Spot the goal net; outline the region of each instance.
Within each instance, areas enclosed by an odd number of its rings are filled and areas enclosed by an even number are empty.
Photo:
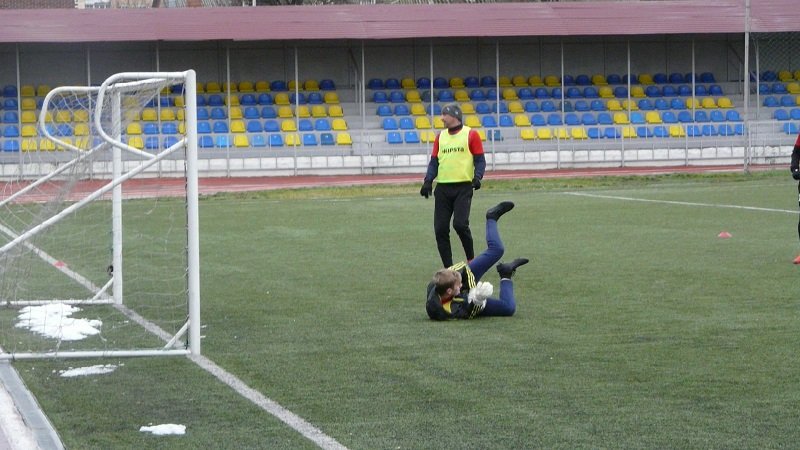
[[[123,73],[112,76],[97,87],[58,87],[39,100],[38,120],[33,130],[23,128],[19,154],[0,160],[2,175],[0,198],[0,359],[22,359],[62,357],[180,355],[200,353],[196,106],[195,73],[191,72]]]

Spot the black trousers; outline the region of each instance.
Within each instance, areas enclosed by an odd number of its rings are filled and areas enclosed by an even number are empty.
[[[473,194],[471,182],[437,184],[434,193],[435,202],[434,217],[434,229],[438,250],[444,267],[449,267],[453,265],[453,260],[449,233],[451,218],[453,228],[456,232],[462,244],[467,262],[475,257],[472,235],[469,224],[469,219]]]

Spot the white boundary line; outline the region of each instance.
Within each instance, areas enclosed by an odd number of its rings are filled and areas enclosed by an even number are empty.
[[[716,204],[693,202],[662,200],[647,199],[631,197],[596,194],[592,194],[576,192],[566,192],[563,194],[568,195],[584,197],[610,199],[614,200],[629,201],[652,203],[668,204],[686,206],[691,206],[736,209],[756,211],[775,212],[796,214],[799,211],[792,210],[769,208],[723,204]]]

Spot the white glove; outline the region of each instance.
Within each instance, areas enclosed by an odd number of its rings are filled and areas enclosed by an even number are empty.
[[[479,281],[474,288],[469,291],[468,298],[469,302],[475,304],[484,305],[487,298],[491,296],[493,292],[493,287],[491,283],[487,282]]]

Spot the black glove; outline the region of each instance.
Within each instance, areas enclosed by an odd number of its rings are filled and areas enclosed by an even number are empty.
[[[432,183],[428,181],[425,181],[422,186],[420,190],[420,195],[426,198],[427,200],[432,193]]]
[[[474,177],[472,181],[472,186],[474,190],[479,190],[481,187],[481,182],[480,178],[476,177]]]
[[[794,180],[800,180],[800,169],[792,169],[792,176]]]

